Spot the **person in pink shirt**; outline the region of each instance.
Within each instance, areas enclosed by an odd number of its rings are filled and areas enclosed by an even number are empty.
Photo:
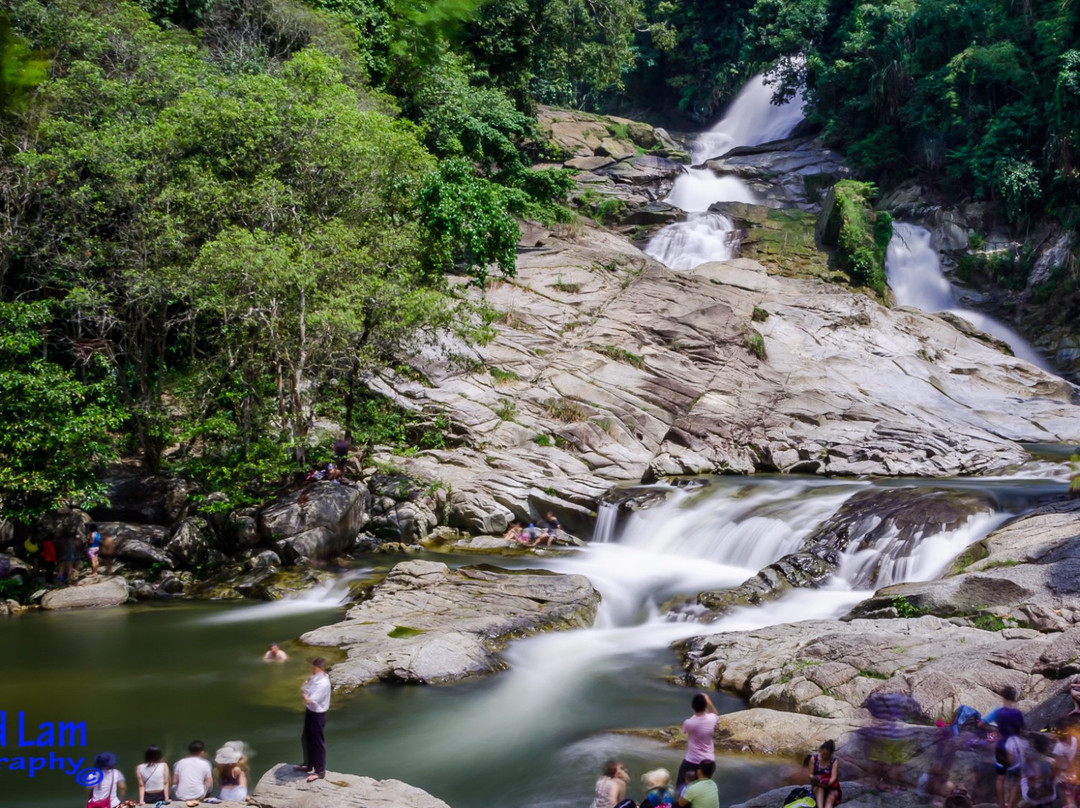
[[[687,752],[679,768],[676,783],[676,788],[680,795],[686,783],[686,776],[689,771],[696,770],[702,761],[715,759],[714,742],[714,734],[719,715],[709,696],[704,693],[698,693],[693,698],[691,703],[694,714],[683,722],[682,728],[687,737]]]

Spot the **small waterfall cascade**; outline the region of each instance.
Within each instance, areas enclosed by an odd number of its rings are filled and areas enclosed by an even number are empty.
[[[593,544],[607,543],[612,541],[619,513],[618,505],[608,502],[601,502],[598,508],[596,521],[592,539]]]
[[[726,260],[732,256],[731,234],[734,224],[726,217],[708,211],[714,202],[731,201],[753,203],[759,201],[751,188],[739,178],[730,176],[719,177],[708,168],[690,168],[677,179],[666,201],[688,213],[686,220],[668,226],[657,233],[645,248],[646,253],[672,269],[688,270],[707,262]],[[751,146],[787,137],[803,117],[803,100],[800,94],[783,105],[772,105],[772,90],[764,73],[749,81],[733,100],[723,118],[709,130],[696,136],[691,148],[691,161],[696,165],[738,146]]]
[[[911,306],[929,312],[950,312],[965,319],[977,328],[1003,341],[1010,346],[1016,356],[1044,370],[1053,372],[1046,361],[1014,330],[983,313],[956,306],[954,289],[942,271],[939,255],[931,245],[931,232],[926,228],[907,223],[895,222],[892,238],[887,250],[886,263],[887,279],[899,305]]]
[[[205,623],[235,623],[273,619],[313,612],[333,610],[339,608],[349,594],[350,587],[353,582],[372,574],[372,569],[353,569],[348,572],[322,581],[314,586],[278,600],[246,606],[204,618]]]
[[[687,220],[664,228],[649,242],[646,252],[672,270],[689,270],[707,262],[729,259],[732,255],[733,222],[722,214],[706,212],[691,214]]]

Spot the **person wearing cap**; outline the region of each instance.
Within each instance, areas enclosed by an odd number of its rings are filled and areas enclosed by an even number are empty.
[[[294,768],[308,773],[307,781],[312,782],[325,777],[326,767],[325,722],[330,703],[331,691],[330,681],[325,669],[327,663],[318,657],[311,660],[311,675],[303,686],[301,691],[306,710],[303,730],[301,738],[304,762]]]
[[[120,804],[120,798],[126,790],[125,776],[117,769],[117,760],[116,755],[110,752],[101,752],[95,758],[94,767],[101,772],[101,777],[89,790],[88,806],[108,806],[108,808],[117,808]]]
[[[194,740],[188,746],[188,756],[176,762],[173,768],[173,798],[182,801],[194,801],[203,799],[210,794],[213,784],[213,769],[209,761],[203,756],[205,747],[202,741]]]
[[[247,775],[243,766],[245,759],[243,742],[237,741],[229,741],[215,753],[214,761],[218,767],[217,772],[220,785],[219,798],[223,801],[243,801],[247,798],[248,790]]]

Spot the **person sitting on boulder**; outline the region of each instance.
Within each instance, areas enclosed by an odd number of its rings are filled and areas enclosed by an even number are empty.
[[[811,759],[810,771],[815,801],[818,808],[833,808],[842,801],[842,794],[838,774],[839,760],[834,756],[835,750],[835,742],[827,739],[819,748],[818,752],[813,755]]]
[[[541,525],[546,531],[545,535],[536,534],[536,538],[529,546],[534,547],[539,545],[541,538],[546,538],[546,546],[550,547],[553,541],[561,528],[561,524],[553,512],[548,511],[544,520]]]
[[[522,527],[520,523],[515,521],[510,526],[504,537],[505,541],[509,542],[510,546],[514,546],[518,543],[522,543],[525,541],[522,537]]]

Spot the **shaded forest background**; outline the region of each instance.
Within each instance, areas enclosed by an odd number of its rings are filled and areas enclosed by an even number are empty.
[[[100,497],[99,463],[121,455],[138,456],[148,471],[180,472],[225,495],[229,509],[258,500],[289,469],[324,458],[328,448],[310,439],[318,421],[338,422],[358,445],[388,444],[406,451],[445,445],[448,433],[437,417],[400,412],[364,387],[366,374],[398,366],[404,352],[425,348],[464,356],[470,343],[492,338],[492,316],[477,293],[490,271],[512,275],[519,220],[566,221],[570,172],[530,168],[542,154],[532,132],[538,103],[626,113],[692,130],[708,124],[749,75],[778,63],[777,98],[804,87],[809,119],[864,177],[886,187],[913,177],[955,198],[990,199],[1019,232],[1048,217],[1075,231],[1080,216],[1080,3],[1075,0],[840,2],[836,0],[435,0],[8,0],[0,14],[0,493],[6,515],[23,522],[68,501],[86,505]]]

